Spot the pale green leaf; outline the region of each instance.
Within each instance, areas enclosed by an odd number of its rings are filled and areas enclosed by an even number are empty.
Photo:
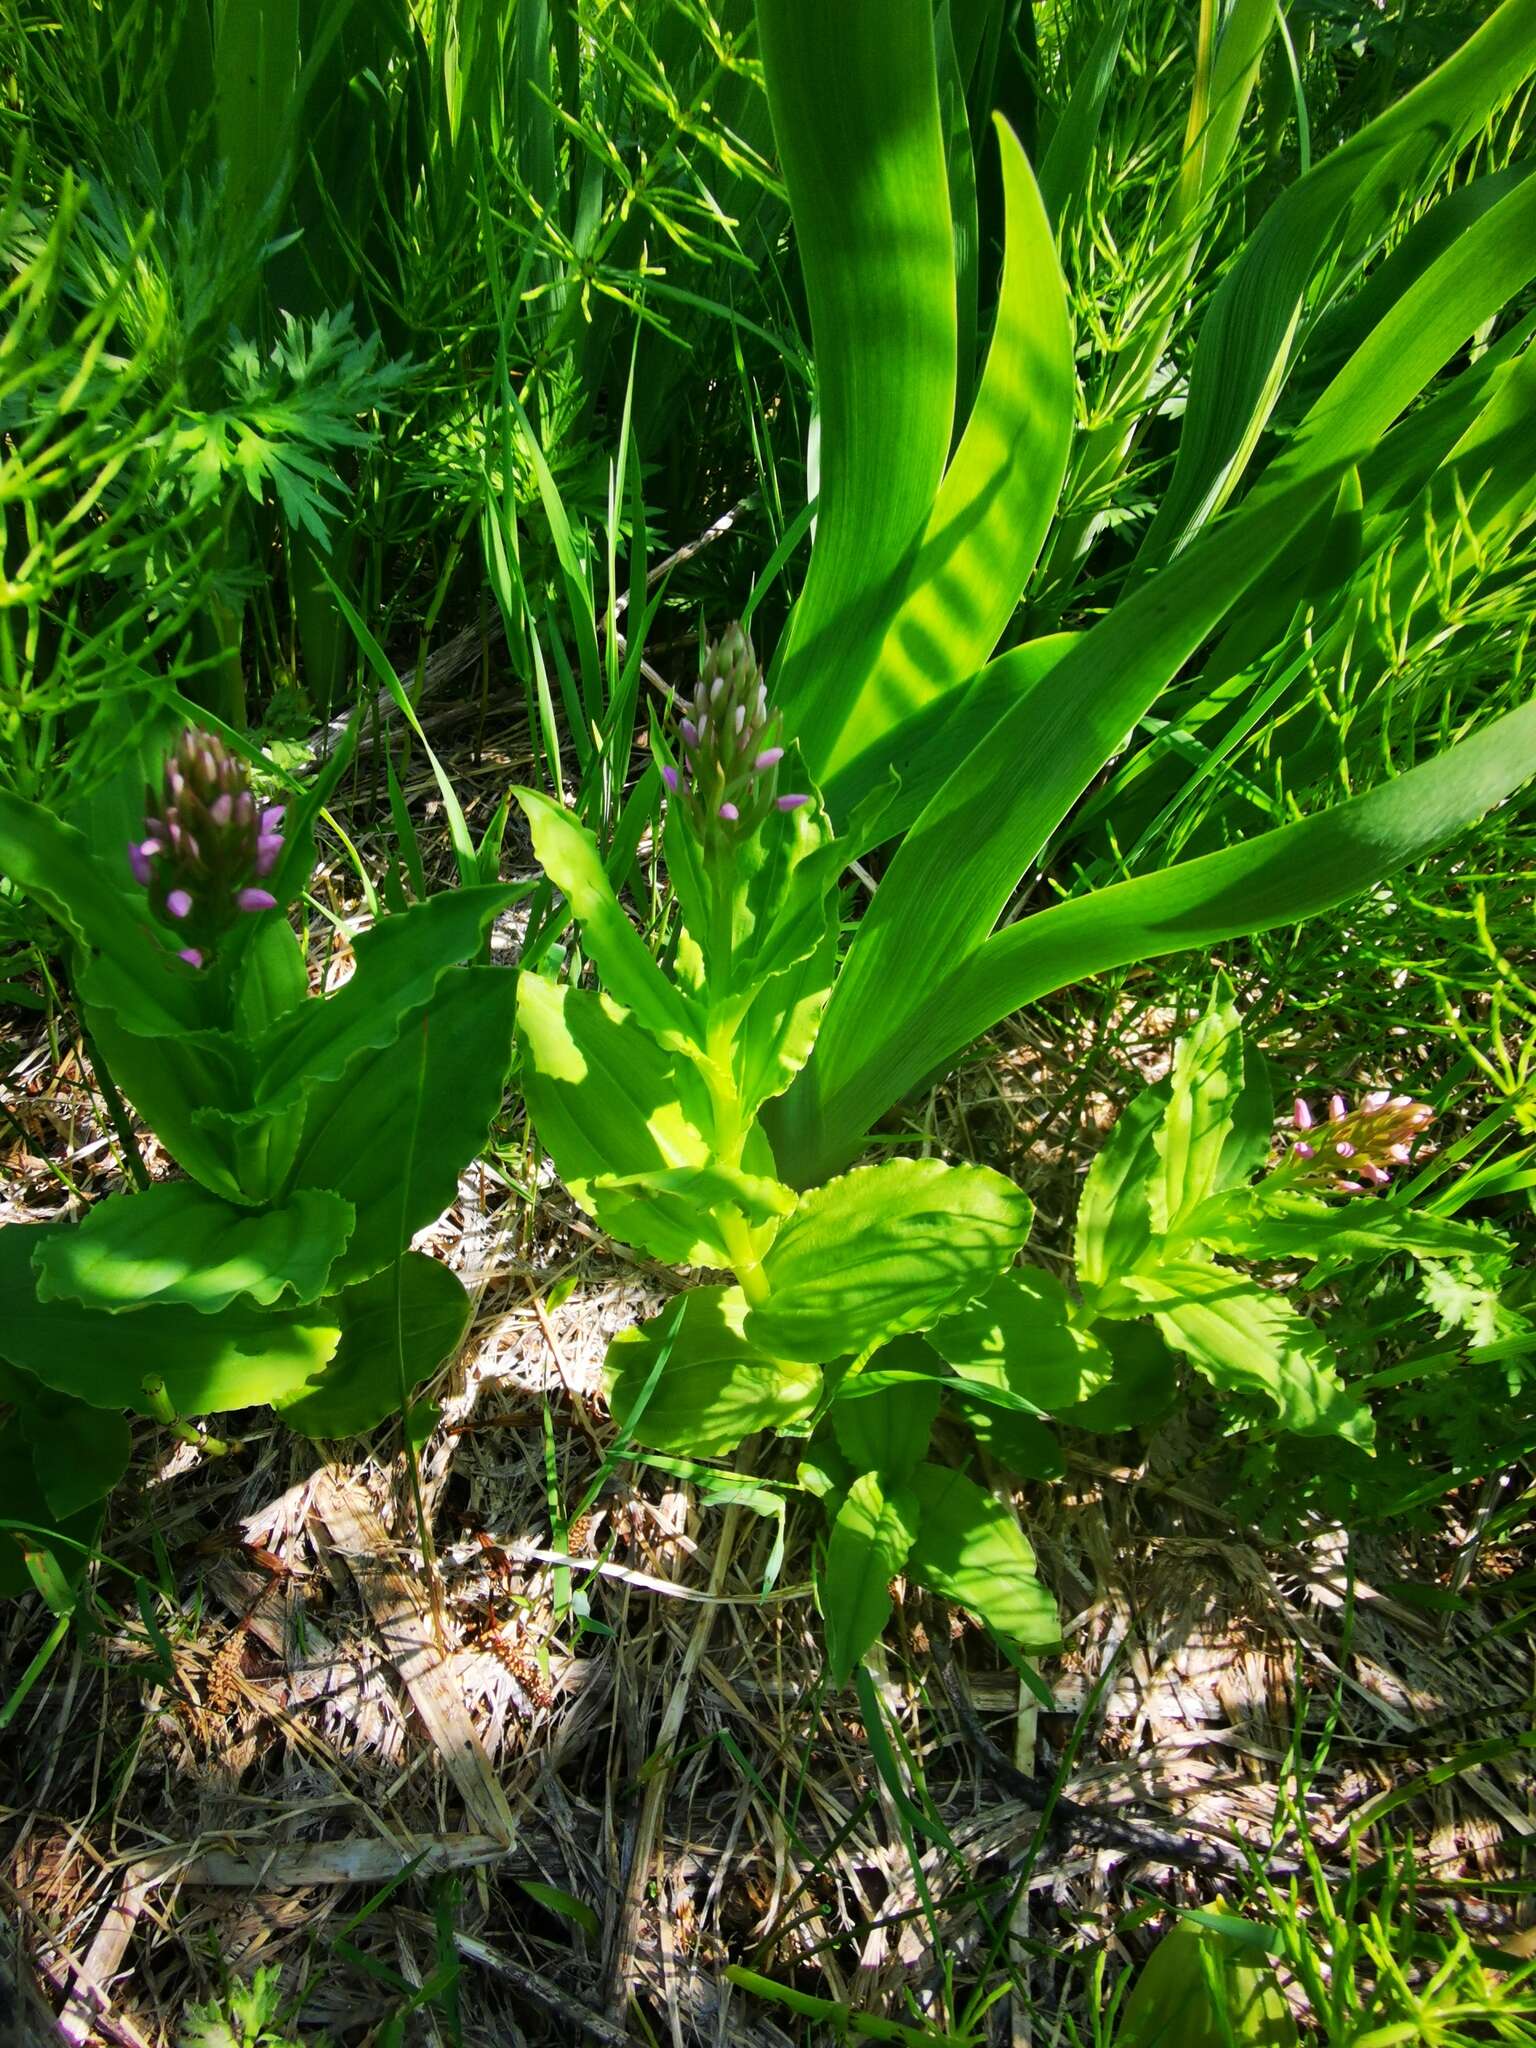
[[[619,1334],[610,1345],[604,1369],[609,1401],[616,1421],[646,1446],[696,1457],[722,1456],[759,1429],[780,1429],[811,1414],[821,1391],[821,1373],[815,1367],[774,1358],[753,1345],[745,1334],[746,1302],[738,1288],[709,1287],[692,1290],[684,1298],[680,1317],[675,1305],[642,1325]],[[641,1413],[634,1411],[662,1353],[665,1361]]]
[[[888,1585],[902,1567],[917,1531],[918,1501],[911,1487],[899,1485],[887,1491],[876,1471],[867,1471],[854,1480],[836,1514],[829,1538],[819,1597],[825,1626],[828,1675],[834,1685],[845,1684],[852,1671],[879,1636],[893,1608]]]
[[[927,1342],[958,1374],[979,1385],[1006,1389],[1038,1416],[1053,1415],[1078,1404],[1110,1380],[1113,1363],[1096,1335],[1072,1322],[1072,1304],[1060,1282],[1039,1267],[1015,1268],[998,1277],[975,1301],[931,1327]]]
[[[1059,1643],[1061,1632],[1055,1601],[1036,1575],[1034,1553],[1010,1511],[962,1473],[930,1464],[919,1465],[910,1483],[919,1505],[919,1529],[907,1556],[906,1572],[929,1592],[971,1610],[1004,1635],[1026,1647],[1044,1648]]]

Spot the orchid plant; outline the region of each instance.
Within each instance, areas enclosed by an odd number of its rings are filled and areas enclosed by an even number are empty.
[[[129,1463],[129,1412],[154,1417],[214,1455],[225,1446],[187,1419],[268,1404],[296,1431],[329,1438],[369,1427],[410,1402],[413,1388],[456,1348],[468,1320],[469,1299],[451,1270],[408,1245],[447,1205],[499,1106],[512,1052],[514,977],[476,961],[489,923],[517,892],[500,886],[462,887],[386,917],[355,940],[355,971],[334,990],[311,991],[304,948],[288,914],[311,873],[315,819],[351,754],[348,739],[293,808],[261,803],[244,759],[215,735],[194,728],[149,748],[142,826],[125,848],[110,822],[133,800],[126,779],[88,832],[21,798],[0,794],[0,870],[52,914],[66,936],[75,995],[97,1062],[138,1111],[182,1173],[100,1201],[82,1218],[1,1230],[0,1463],[9,1523],[22,1526],[23,1547],[0,1550],[0,1584],[13,1591],[51,1570],[45,1530],[63,1531],[66,1568],[82,1560],[105,1496]]]
[[[1055,1642],[1059,1620],[1016,1516],[990,1480],[1056,1476],[1063,1469],[1050,1423],[1116,1430],[1166,1409],[1187,1365],[1249,1419],[1369,1445],[1372,1417],[1348,1390],[1313,1323],[1227,1259],[1486,1253],[1487,1233],[1376,1203],[1336,1205],[1341,1164],[1374,1182],[1424,1127],[1424,1105],[1380,1096],[1331,1122],[1329,1150],[1302,1139],[1268,1170],[1273,1119],[1264,1065],[1245,1060],[1236,1008],[1224,987],[1176,1053],[1170,1079],[1132,1104],[1089,1174],[1077,1226],[1077,1288],[1019,1260],[1033,1217],[1028,1195],[995,1170],[929,1158],[889,1158],[795,1190],[780,1176],[763,1118],[812,1055],[836,964],[843,852],[818,799],[778,785],[799,754],[769,710],[748,639],[735,626],[711,649],[675,733],[653,736],[668,800],[661,841],[677,913],[657,958],[626,915],[592,838],[565,809],[533,790],[517,791],[543,870],[567,900],[600,988],[559,980],[553,951],[523,963],[516,1019],[525,1099],[538,1135],[574,1199],[613,1237],[693,1277],[666,1309],[612,1341],[605,1366],[611,1408],[630,1441],[666,1455],[720,1459],[766,1430],[797,1445],[797,1483],[822,1498],[829,1525],[821,1590],[832,1673],[845,1678],[881,1630],[897,1573],[974,1610],[1021,1644]],[[936,1454],[945,1441],[974,1447],[962,1463]]]

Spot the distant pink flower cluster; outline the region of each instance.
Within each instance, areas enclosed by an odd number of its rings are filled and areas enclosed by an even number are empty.
[[[1377,1090],[1364,1095],[1355,1111],[1350,1111],[1344,1096],[1336,1092],[1329,1097],[1326,1119],[1316,1117],[1305,1098],[1295,1097],[1292,1122],[1295,1133],[1279,1169],[1290,1185],[1321,1187],[1348,1193],[1361,1193],[1387,1185],[1393,1167],[1410,1163],[1414,1144],[1434,1115],[1431,1107],[1406,1095]]]
[[[777,793],[777,769],[786,752],[777,735],[777,714],[769,711],[766,691],[749,637],[737,623],[705,650],[700,678],[678,727],[682,766],[663,765],[661,773],[669,791],[684,803],[703,841],[733,837],[735,828],[749,830],[773,810],[790,813],[811,801],[806,793]]]
[[[172,924],[184,941],[178,956],[194,969],[203,967],[216,940],[240,917],[276,908],[276,896],[261,884],[273,871],[282,850],[283,806],[261,808],[250,786],[247,764],[213,735],[187,727],[170,753],[160,792],[147,787],[144,837],[128,845],[128,859],[135,881],[147,891],[154,910]]]

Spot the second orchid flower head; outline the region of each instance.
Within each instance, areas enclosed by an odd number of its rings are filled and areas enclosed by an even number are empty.
[[[1330,1095],[1326,1117],[1316,1116],[1306,1098],[1295,1097],[1292,1124],[1294,1134],[1277,1171],[1292,1185],[1346,1193],[1361,1193],[1387,1185],[1394,1167],[1410,1163],[1414,1145],[1434,1116],[1430,1105],[1381,1089],[1366,1093],[1352,1112],[1342,1094]]]
[[[786,754],[779,714],[768,707],[767,693],[750,639],[740,624],[733,624],[703,650],[700,678],[690,698],[685,698],[676,733],[680,761],[662,765],[662,776],[674,799],[684,806],[703,846],[727,847],[762,823],[773,811],[792,812],[810,802],[808,794],[778,791],[778,769]]]

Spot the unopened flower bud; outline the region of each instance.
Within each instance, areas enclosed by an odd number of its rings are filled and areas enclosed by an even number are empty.
[[[146,890],[155,913],[183,928],[178,935],[191,941],[178,948],[178,957],[194,969],[205,966],[220,938],[243,915],[255,915],[278,906],[275,894],[260,884],[275,870],[282,855],[285,806],[259,807],[245,762],[215,737],[189,728],[181,734],[167,762],[159,792],[147,790],[145,835],[127,849],[134,882]]]

